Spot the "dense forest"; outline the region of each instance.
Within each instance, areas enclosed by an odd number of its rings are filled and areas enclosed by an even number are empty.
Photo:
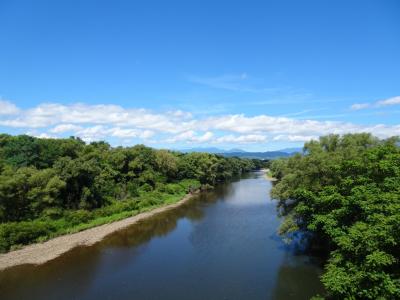
[[[322,281],[326,289],[328,299],[400,299],[400,151],[398,138],[381,140],[368,134],[351,134],[343,136],[330,135],[305,144],[303,154],[298,154],[290,158],[277,160],[272,163],[271,172],[278,180],[272,190],[273,197],[279,200],[280,211],[285,218],[279,231],[289,239],[300,232],[309,242],[310,247],[321,250],[327,257]]]
[[[262,162],[258,160],[227,158],[213,154],[172,152],[167,150],[157,150],[141,145],[114,148],[104,142],[94,142],[86,145],[80,138],[56,139],[41,139],[25,135],[13,136],[2,134],[0,138],[0,253],[22,245],[45,240],[55,236],[80,230],[127,217],[160,205],[177,201],[187,193],[202,186],[210,186],[261,166]]]

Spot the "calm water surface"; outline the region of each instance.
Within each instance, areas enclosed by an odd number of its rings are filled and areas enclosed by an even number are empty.
[[[7,299],[208,299],[307,299],[311,296],[323,292],[318,277],[322,272],[312,257],[299,254],[291,247],[287,247],[276,234],[280,221],[276,213],[276,203],[270,200],[269,193],[272,184],[265,180],[261,172],[255,172],[238,181],[220,186],[213,192],[200,195],[181,207],[158,215],[110,236],[92,247],[78,248],[50,262],[40,266],[20,266],[0,273],[0,299]]]

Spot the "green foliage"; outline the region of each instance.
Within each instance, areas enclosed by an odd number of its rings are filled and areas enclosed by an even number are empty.
[[[45,236],[51,233],[54,229],[51,223],[46,222],[42,221],[25,221],[21,222],[13,222],[5,224],[0,224],[0,250],[9,250],[12,246],[16,246],[31,243],[37,241],[40,237]]]
[[[0,136],[0,156],[4,157],[4,158],[7,163],[17,167],[32,166],[39,168],[48,168],[60,157],[68,156],[72,158],[77,157],[78,153],[84,145],[84,141],[72,137],[68,139],[58,140],[60,139],[39,139],[27,135],[13,136],[2,134]]]
[[[312,244],[323,248],[329,255],[322,280],[327,290],[327,297],[337,299],[400,299],[400,150],[397,139],[380,140],[368,134],[349,134],[343,136],[333,135],[322,137],[317,141],[306,143],[304,147],[304,155],[297,155],[288,159],[274,161],[271,166],[272,173],[279,180],[272,190],[273,197],[279,200],[282,214],[287,217],[280,230],[283,235],[297,229],[313,234]]]
[[[226,180],[255,168],[261,164],[256,160],[227,158],[205,153],[194,153],[186,154],[164,150],[157,150],[141,145],[125,148],[113,148],[105,142],[97,142],[86,144],[78,138],[58,139],[40,139],[25,135],[13,136],[2,134],[0,138],[0,251],[6,251],[17,245],[23,245],[62,234],[87,228],[122,218],[153,207],[176,201],[188,192],[200,187],[200,183],[204,186]]]

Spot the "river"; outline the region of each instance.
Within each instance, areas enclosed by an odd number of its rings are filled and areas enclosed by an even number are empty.
[[[0,296],[1,300],[12,299],[89,299],[246,299],[308,299],[313,295],[324,292],[318,278],[322,272],[315,258],[299,253],[295,247],[285,245],[276,233],[280,222],[276,210],[276,202],[271,200],[269,194],[272,183],[264,179],[262,172],[255,172],[247,175],[239,180],[219,186],[213,191],[196,196],[179,208],[164,212],[121,231],[115,233],[93,246],[77,248],[52,261],[39,266],[19,266],[0,272]]]

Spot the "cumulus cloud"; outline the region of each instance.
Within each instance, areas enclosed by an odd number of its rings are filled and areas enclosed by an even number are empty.
[[[177,135],[169,138],[166,140],[168,143],[183,142],[187,142],[191,143],[193,142],[202,143],[210,141],[214,135],[212,132],[208,131],[201,135],[200,135],[196,132],[192,130],[188,130]]]
[[[202,120],[197,120],[195,126],[204,130],[214,129],[239,133],[244,134],[262,134],[260,133],[277,134],[306,135],[320,135],[330,133],[339,133],[352,132],[362,130],[363,127],[350,123],[330,121],[302,120],[285,117],[277,117],[265,115],[260,115],[252,117],[248,117],[242,114],[237,115],[227,115],[209,118]]]
[[[19,108],[14,104],[8,101],[2,100],[0,100],[0,115],[11,115],[16,114],[19,112]]]
[[[90,105],[78,103],[79,104],[66,105],[54,103],[45,103],[24,111],[20,111],[17,117],[0,121],[0,125],[11,127],[28,128],[38,128],[56,125],[63,123],[76,125],[81,124],[112,125],[124,127],[129,126],[140,128],[152,129],[167,132],[175,132],[179,131],[175,125],[175,121],[181,121],[188,118],[187,114],[182,116],[182,112],[178,111],[175,113],[171,112],[164,114],[160,114],[154,113],[145,109],[126,109],[120,106],[114,105]]]
[[[225,136],[220,137],[215,140],[216,143],[237,143],[242,144],[253,143],[257,143],[266,142],[268,138],[264,135],[252,134],[235,136],[235,135],[230,134]]]
[[[116,128],[111,128],[106,132],[108,133],[112,136],[122,138],[129,138],[138,137],[142,139],[146,139],[151,138],[155,134],[153,131],[149,130],[141,130],[129,128],[125,128],[115,127]]]
[[[46,133],[39,133],[41,134],[33,135],[34,136],[40,138],[44,138],[48,139],[55,138],[57,137]]]
[[[107,136],[108,131],[104,126],[100,125],[84,128],[76,132],[76,135],[82,138],[84,141],[89,142],[105,139]]]
[[[61,124],[54,127],[55,128],[50,129],[50,132],[55,133],[61,133],[74,131],[78,131],[84,129],[80,126],[79,126],[72,124]]]
[[[207,132],[202,135],[198,137],[197,136],[197,141],[200,142],[206,142],[211,140],[211,138],[215,135],[211,132],[209,131]]]
[[[306,142],[312,140],[317,140],[318,138],[318,136],[308,135],[278,135],[273,138],[274,141],[281,141],[300,142]]]
[[[13,103],[2,101],[0,105],[2,113],[0,117],[0,125],[7,127],[20,128],[26,131],[33,131],[39,134],[61,137],[71,135],[78,136],[87,141],[115,139],[121,143],[128,140],[165,143],[197,143],[242,144],[274,142],[301,142],[308,141],[322,135],[333,133],[339,134],[359,132],[370,132],[382,138],[400,134],[400,125],[386,125],[382,124],[370,125],[362,125],[349,122],[327,121],[322,121],[271,116],[264,114],[253,116],[247,116],[243,114],[224,114],[208,117],[193,115],[189,112],[179,110],[163,112],[157,112],[140,108],[125,108],[121,106],[104,104],[94,105],[79,103],[67,105],[56,103],[45,103],[25,110],[19,109]],[[380,105],[393,105],[397,103],[399,97],[384,100]]]
[[[92,127],[81,128],[74,133],[80,137],[84,140],[88,142],[104,139],[111,137],[121,138],[121,139],[125,140],[129,138],[138,138],[144,140],[151,138],[155,133],[150,130],[143,130],[132,128],[109,127],[101,125],[91,126]]]

